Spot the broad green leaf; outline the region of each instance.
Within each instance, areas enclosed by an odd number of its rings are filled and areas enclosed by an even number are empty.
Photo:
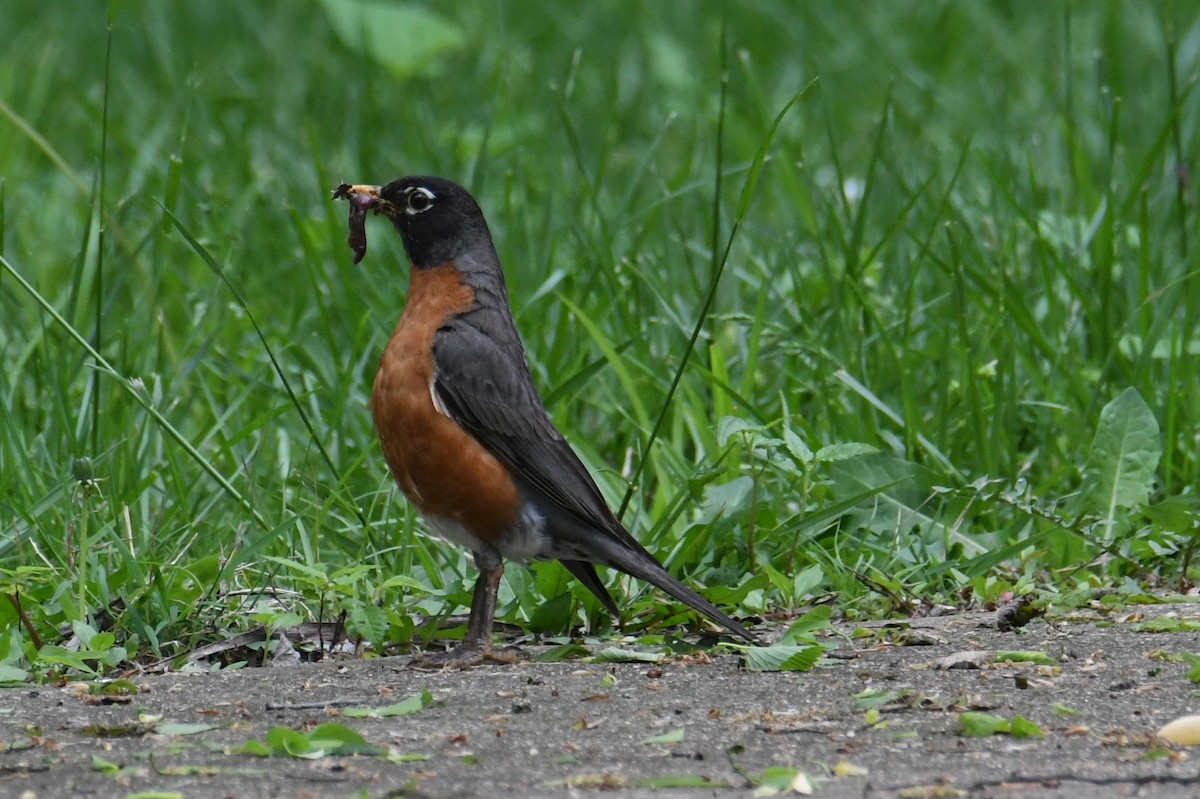
[[[1005,651],[997,651],[992,659],[993,662],[1001,663],[1006,662],[1027,662],[1042,665],[1052,665],[1056,662],[1042,651],[1031,650]]]
[[[126,679],[115,679],[109,681],[93,684],[91,688],[92,695],[111,696],[136,696],[139,692],[137,685],[130,680]]]
[[[530,620],[530,629],[536,633],[556,633],[564,630],[569,626],[573,601],[570,591],[556,595],[542,603],[533,613]]]
[[[592,658],[593,662],[604,663],[657,663],[663,659],[663,654],[655,652],[640,652],[613,647],[609,647],[596,652]]]
[[[1103,408],[1085,467],[1086,486],[1083,496],[1084,508],[1094,511],[1110,522],[1116,519],[1118,508],[1128,509],[1146,503],[1153,486],[1155,473],[1162,451],[1159,426],[1151,410],[1136,389],[1128,388]]]
[[[327,722],[319,725],[306,734],[310,744],[314,749],[321,750],[330,755],[342,756],[356,754],[375,756],[386,754],[386,749],[368,743],[362,735],[346,726],[336,722]]]
[[[106,775],[111,776],[119,773],[121,769],[118,764],[103,758],[97,755],[92,755],[92,769]]]
[[[424,689],[420,694],[414,695],[394,704],[375,708],[359,707],[348,707],[343,710],[342,715],[351,718],[379,718],[410,715],[429,707],[433,704],[433,698],[428,689]]]
[[[106,631],[94,634],[90,641],[86,642],[86,646],[93,651],[100,652],[110,649],[116,643],[115,635],[111,632]]]
[[[95,672],[87,663],[86,659],[79,653],[55,644],[47,644],[37,651],[37,657],[39,661],[58,664],[74,668],[91,673]]]
[[[434,756],[423,753],[399,753],[391,752],[384,755],[384,759],[391,763],[402,764],[402,763],[419,762],[429,760]]]
[[[315,748],[304,734],[288,728],[276,726],[269,729],[266,738],[273,754],[286,754],[293,757],[302,758],[318,758],[324,756],[325,752]]]
[[[1186,533],[1200,527],[1200,497],[1179,495],[1166,498],[1155,504],[1142,506],[1141,511],[1149,520],[1169,531],[1180,533]]]
[[[792,624],[784,634],[779,643],[791,645],[801,642],[811,643],[812,633],[817,630],[826,629],[830,626],[832,612],[829,606],[822,605],[814,608],[806,613],[799,619]]]
[[[416,4],[384,2],[380,0],[323,0],[322,5],[335,31],[346,47],[387,68],[397,77],[429,76],[438,73],[438,57],[462,47],[465,41],[463,32],[443,17]]]
[[[79,620],[71,621],[71,628],[73,633],[85,647],[91,648],[91,642],[93,638],[97,636],[97,632],[89,623]]]
[[[793,431],[789,429],[784,431],[783,436],[784,445],[793,458],[802,464],[807,465],[811,463],[814,457],[814,454],[804,441]]]
[[[792,591],[792,596],[798,599],[802,599],[811,593],[825,581],[825,574],[823,568],[815,564],[796,574],[793,580]]]
[[[1157,617],[1138,622],[1129,623],[1129,630],[1133,632],[1158,633],[1179,633],[1200,631],[1200,622],[1189,619],[1165,617]]]
[[[966,554],[973,557],[988,551],[979,541],[956,527],[947,528],[944,520],[931,514],[924,485],[929,473],[915,464],[885,455],[873,455],[837,461],[831,465],[832,489],[838,501],[856,497],[864,497],[858,508],[851,516],[854,524],[885,534],[920,531],[932,556],[944,557],[946,543],[960,545]]]
[[[890,690],[867,689],[851,696],[855,701],[856,706],[862,709],[874,709],[898,700],[906,695],[905,690]]]
[[[11,683],[22,682],[28,679],[29,673],[26,671],[17,667],[6,664],[0,664],[0,683]]]
[[[769,581],[776,589],[781,594],[785,597],[790,597],[792,584],[790,579],[766,562],[763,566],[765,573]]]
[[[701,503],[702,519],[710,521],[735,513],[742,508],[749,498],[755,482],[749,476],[739,476],[727,482],[719,484],[711,484],[705,487],[703,498]]]
[[[1200,683],[1200,655],[1188,653],[1180,653],[1181,659],[1188,664],[1190,668],[1186,675],[1186,679],[1193,683]]]
[[[348,615],[351,629],[370,641],[377,642],[385,640],[388,632],[388,622],[386,612],[380,607],[376,605],[357,605],[350,610]]]
[[[755,782],[759,787],[773,788],[783,792],[789,790],[801,772],[796,768],[784,766],[769,766],[762,771]]]
[[[239,748],[232,750],[234,754],[247,754],[262,757],[269,757],[272,753],[271,749],[258,740],[252,739],[247,741]]]
[[[727,446],[731,438],[742,433],[758,433],[764,430],[764,426],[753,423],[740,417],[732,416],[724,416],[717,422],[717,445],[723,448]]]
[[[304,576],[308,577],[310,585],[323,586],[329,582],[329,577],[324,570],[302,562],[292,559],[273,556],[267,556],[262,560],[279,564],[284,567],[295,577]]]
[[[1039,725],[1019,715],[1015,715],[1011,722],[1009,732],[1012,737],[1017,738],[1044,737],[1044,733]]]
[[[825,650],[820,644],[804,646],[776,644],[772,646],[764,647],[729,645],[739,650],[745,658],[746,668],[753,671],[808,671],[814,667]]]
[[[361,565],[358,566],[342,568],[335,571],[330,577],[331,582],[336,586],[343,588],[352,588],[372,575],[373,570],[371,566]]]
[[[1010,722],[1002,717],[980,712],[968,711],[960,714],[958,719],[962,734],[971,737],[986,737],[997,733],[1010,731]]]
[[[291,612],[265,611],[252,614],[250,617],[258,623],[272,629],[289,629],[297,626],[304,622],[304,617],[299,614]]]

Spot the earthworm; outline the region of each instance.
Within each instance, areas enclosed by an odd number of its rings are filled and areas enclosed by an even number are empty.
[[[353,253],[353,263],[358,264],[366,254],[367,244],[365,225],[365,219],[368,210],[376,205],[377,199],[369,195],[355,191],[356,187],[346,183],[342,183],[334,190],[332,195],[333,199],[347,199],[349,203],[348,232],[347,242]]]

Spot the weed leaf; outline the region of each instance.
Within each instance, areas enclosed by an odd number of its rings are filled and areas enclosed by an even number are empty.
[[[780,671],[807,671],[813,668],[825,650],[819,643],[805,646],[777,644],[769,647],[759,647],[736,645],[729,645],[740,650],[745,659],[745,665],[748,670],[769,672]]]
[[[436,57],[463,46],[463,33],[441,16],[413,4],[398,4],[364,0],[323,0],[322,5],[341,42],[352,50],[363,53],[373,61],[389,69],[398,77],[436,73]]]
[[[1152,488],[1155,473],[1162,451],[1159,426],[1152,412],[1136,389],[1128,388],[1103,408],[1085,467],[1086,487],[1083,500],[1085,509],[1099,513],[1109,524],[1116,520],[1118,509],[1128,509],[1145,503]]]
[[[980,712],[969,711],[959,714],[959,721],[961,733],[969,737],[987,737],[994,734],[1009,732],[1011,728],[1010,722],[1002,717],[996,715]]]
[[[344,716],[350,718],[380,718],[415,714],[433,704],[433,697],[427,688],[420,693],[409,697],[397,703],[390,705],[376,708],[358,707],[348,707],[343,712]]]

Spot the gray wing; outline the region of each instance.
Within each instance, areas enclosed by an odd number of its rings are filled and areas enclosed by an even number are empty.
[[[548,523],[571,553],[556,556],[619,619],[618,609],[588,561],[602,563],[648,581],[747,640],[757,641],[751,632],[668,573],[650,553],[627,532],[608,507],[590,474],[549,418],[533,384],[516,331],[499,313],[477,310],[452,319],[436,333],[433,348],[435,369],[433,391],[443,410],[511,471],[521,488],[532,493]]]
[[[644,550],[615,518],[587,470],[550,419],[538,395],[514,330],[511,337],[485,334],[478,326],[488,317],[472,319],[473,313],[452,319],[436,333],[433,349],[435,372],[433,389],[445,412],[512,472],[518,481],[537,493],[539,498],[583,525],[604,533],[637,550]]]

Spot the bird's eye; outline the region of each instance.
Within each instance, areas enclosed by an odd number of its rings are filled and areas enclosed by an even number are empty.
[[[422,187],[415,187],[407,194],[407,206],[405,210],[409,215],[413,215],[421,213],[432,207],[435,196],[432,191]]]

